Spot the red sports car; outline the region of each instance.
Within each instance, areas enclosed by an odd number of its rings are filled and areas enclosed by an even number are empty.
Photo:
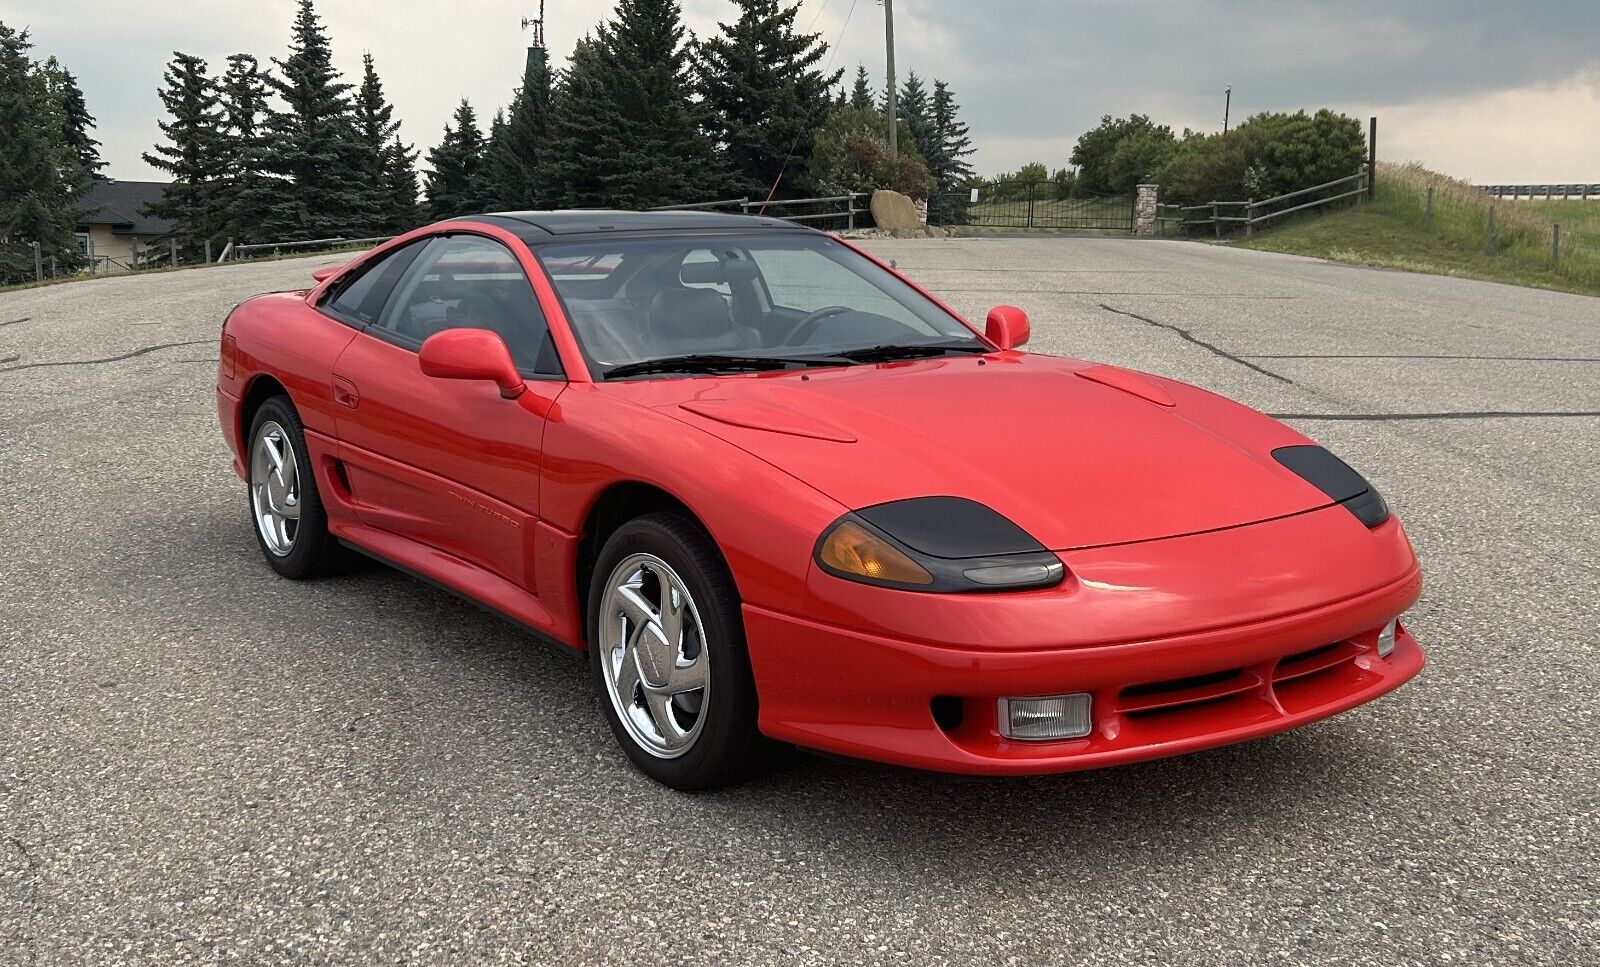
[[[1289,729],[1374,699],[1413,677],[1425,658],[1399,617],[1419,596],[1420,568],[1399,522],[1364,477],[1299,433],[1252,410],[1182,383],[1105,365],[1020,352],[1029,324],[1020,309],[997,307],[981,332],[894,270],[835,237],[772,219],[693,213],[558,212],[486,215],[443,222],[392,240],[345,266],[317,271],[314,289],[259,296],[234,309],[222,328],[219,415],[268,565],[288,578],[316,576],[350,547],[466,597],[589,659],[602,710],[625,753],[643,772],[675,788],[709,788],[746,774],[773,741],[905,766],[979,774],[1045,773],[1112,765],[1211,747]]]

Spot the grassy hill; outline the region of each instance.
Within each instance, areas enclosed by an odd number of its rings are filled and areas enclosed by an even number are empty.
[[[1600,296],[1600,199],[1559,201],[1516,201],[1491,198],[1464,182],[1414,165],[1379,164],[1376,201],[1329,214],[1309,213],[1239,244],[1247,248],[1324,258],[1342,262],[1511,283]],[[1552,224],[1561,224],[1560,261],[1552,264]],[[1485,237],[1490,208],[1494,211],[1495,237],[1486,252]],[[1434,188],[1433,218],[1427,217],[1426,200],[1429,186]]]

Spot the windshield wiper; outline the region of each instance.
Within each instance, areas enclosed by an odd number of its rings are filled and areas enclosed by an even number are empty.
[[[847,365],[857,361],[844,355],[790,356],[766,356],[723,354],[688,354],[646,360],[620,365],[605,371],[604,375],[607,380],[640,375],[667,373],[711,373],[725,371],[786,369],[792,366]]]
[[[869,363],[922,358],[944,355],[951,352],[984,353],[989,351],[988,347],[971,341],[964,340],[959,342],[887,345],[840,351],[834,355],[860,363]]]

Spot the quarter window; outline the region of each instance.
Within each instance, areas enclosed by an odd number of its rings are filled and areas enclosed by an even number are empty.
[[[410,243],[358,270],[352,278],[342,281],[334,296],[324,302],[324,306],[335,316],[358,325],[372,324],[381,312],[385,299],[407,267],[426,244],[426,240]]]

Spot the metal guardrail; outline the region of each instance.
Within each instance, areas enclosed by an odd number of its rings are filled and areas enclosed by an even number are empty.
[[[280,254],[284,251],[305,248],[330,248],[363,245],[373,245],[389,240],[396,236],[384,236],[364,238],[345,238],[341,237],[299,241],[244,244],[234,244],[230,242],[219,261],[230,259],[239,260],[248,257],[248,253],[270,251],[274,255]]]
[[[1224,224],[1243,224],[1246,237],[1252,236],[1256,226],[1282,216],[1323,206],[1353,197],[1358,205],[1368,193],[1368,172],[1364,170],[1356,174],[1264,200],[1232,201],[1215,201],[1191,206],[1157,205],[1157,223],[1176,223],[1180,230],[1210,225],[1216,237],[1221,237]],[[1347,186],[1353,186],[1347,190],[1285,208],[1273,208],[1280,203]],[[1242,214],[1221,214],[1225,208]],[[1163,210],[1177,214],[1162,215]],[[1196,217],[1208,213],[1210,217]]]
[[[1483,185],[1477,186],[1480,191],[1498,198],[1510,197],[1513,201],[1524,197],[1530,200],[1540,197],[1550,200],[1559,199],[1600,200],[1600,184],[1521,184],[1517,185]]]

